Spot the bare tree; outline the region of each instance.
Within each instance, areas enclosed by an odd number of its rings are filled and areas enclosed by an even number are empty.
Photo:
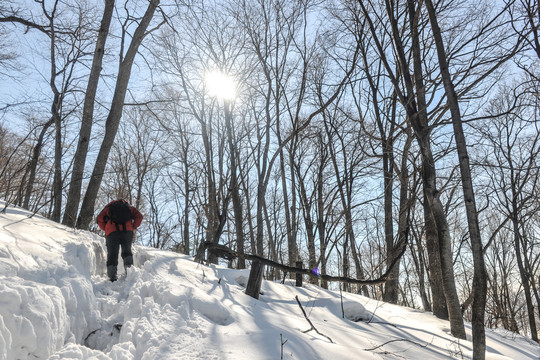
[[[364,3],[360,2],[362,11],[368,22],[371,33],[379,53],[383,60],[384,68],[391,79],[399,99],[406,112],[415,134],[422,156],[422,169],[424,196],[425,217],[428,239],[428,252],[430,256],[430,269],[432,273],[432,289],[435,303],[443,304],[447,302],[452,332],[455,337],[465,338],[465,331],[454,281],[454,274],[452,266],[451,245],[450,235],[445,213],[436,186],[436,171],[430,136],[431,129],[428,124],[425,89],[423,81],[418,35],[412,35],[412,49],[414,70],[414,77],[410,71],[404,45],[395,15],[398,11],[390,1],[386,1],[385,6],[392,31],[392,37],[395,47],[396,60],[405,85],[403,89],[399,81],[386,58],[386,54],[378,37],[374,23]],[[444,308],[434,308],[435,315],[445,318]],[[411,31],[418,31],[414,18],[410,19]],[[444,296],[435,291],[441,283],[444,290]],[[414,7],[409,12],[415,13]],[[409,2],[408,7],[415,5]],[[439,273],[441,278],[435,276]]]
[[[77,228],[87,229],[93,217],[95,204],[102,178],[106,167],[109,154],[115,139],[118,128],[122,115],[127,88],[131,74],[132,67],[140,46],[144,39],[148,34],[148,28],[159,4],[160,0],[150,0],[145,13],[140,19],[135,19],[129,14],[126,18],[122,32],[122,45],[127,38],[128,25],[132,22],[137,20],[137,26],[132,36],[131,41],[125,54],[123,46],[120,50],[120,55],[117,79],[110,110],[105,125],[105,134],[85,195],[77,221]],[[157,27],[163,24],[163,20]]]
[[[484,319],[486,295],[487,279],[483,254],[483,246],[481,240],[477,209],[472,181],[471,172],[461,113],[455,88],[448,67],[448,60],[435,9],[431,0],[425,0],[431,26],[435,40],[440,70],[444,85],[446,96],[451,114],[460,166],[464,198],[469,228],[469,235],[473,254],[474,272],[473,285],[474,291],[472,324],[473,328],[473,358],[481,360],[485,358],[485,340]]]
[[[269,122],[272,118],[270,112],[270,100],[274,100],[274,107],[279,110],[280,106],[276,106],[281,98],[276,96],[279,90],[285,89],[284,74],[281,70],[286,63],[287,55],[279,56],[279,47],[271,46],[273,42],[268,42],[285,40],[298,54],[297,63],[301,64],[297,91],[292,96],[287,92],[283,92],[285,110],[291,125],[288,137],[282,138],[278,133],[278,148],[271,156],[268,154],[259,174],[258,191],[258,205],[257,216],[261,218],[257,220],[257,250],[262,251],[263,230],[262,209],[264,202],[264,197],[272,171],[273,165],[277,158],[282,156],[282,150],[296,141],[301,131],[309,126],[312,119],[321,113],[337,99],[347,82],[356,62],[358,53],[358,46],[352,52],[352,56],[343,61],[344,76],[335,80],[336,85],[329,87],[327,97],[322,105],[306,116],[301,116],[303,101],[306,95],[306,76],[312,61],[312,55],[317,43],[317,39],[310,43],[307,39],[306,21],[312,3],[293,3],[291,7],[286,7],[280,3],[262,8],[270,12],[265,16],[257,16],[261,19],[272,19],[276,23],[263,22],[262,29],[255,28],[249,35],[255,48],[267,82],[266,87],[266,98],[265,113]],[[263,265],[255,261],[252,265],[246,293],[258,299]],[[278,51],[274,56],[279,60],[277,64],[270,63],[269,50]],[[247,8],[245,13],[251,15],[252,8]],[[281,123],[276,120],[276,129],[280,128]],[[261,39],[266,47],[260,48]],[[270,86],[275,80],[277,88]],[[275,30],[277,33],[268,38]],[[299,29],[297,35],[295,29]],[[268,140],[265,146],[269,146]],[[294,170],[294,164],[290,168]]]
[[[63,220],[63,224],[72,227],[75,225],[79,206],[85,166],[91,134],[96,94],[101,73],[106,41],[108,36],[114,8],[115,0],[106,0],[100,26],[98,32],[93,58],[85,94],[82,118],[77,147],[73,161],[73,168],[68,192]]]
[[[64,143],[66,136],[63,132],[65,120],[74,112],[78,105],[77,101],[70,103],[70,98],[75,98],[74,91],[78,88],[80,80],[78,76],[79,68],[86,55],[86,50],[90,42],[86,29],[91,26],[91,18],[80,15],[89,11],[84,4],[72,6],[56,1],[48,4],[42,1],[35,1],[39,8],[38,13],[33,13],[34,9],[27,9],[28,14],[20,14],[18,10],[11,10],[12,14],[0,19],[0,21],[24,25],[46,35],[49,41],[48,54],[45,58],[49,65],[50,72],[47,78],[52,93],[51,116],[45,123],[34,147],[32,158],[29,163],[26,187],[23,205],[28,209],[30,197],[35,180],[36,168],[47,129],[54,124],[55,134],[54,177],[53,181],[52,198],[53,209],[52,219],[59,221],[62,209],[63,184],[64,180],[62,167]],[[44,26],[38,23],[43,22]]]
[[[533,244],[527,240],[527,224],[538,210],[538,204],[537,195],[540,182],[537,169],[540,152],[540,134],[536,120],[531,122],[520,120],[530,118],[535,119],[537,116],[535,107],[526,106],[526,103],[522,103],[512,113],[491,117],[489,127],[479,129],[489,141],[490,156],[486,160],[485,167],[492,180],[491,184],[496,192],[496,204],[510,221],[517,267],[525,296],[529,325],[532,339],[538,342],[538,332],[534,302],[535,295],[538,303],[538,298],[532,269],[529,265],[531,261],[528,250]],[[494,101],[492,113],[497,114],[504,113],[508,107],[512,108],[515,101],[513,92],[505,92]]]
[[[513,238],[510,232],[506,229],[498,232],[496,239],[487,250],[486,255],[486,267],[489,276],[488,280],[486,310],[486,326],[493,328],[497,328],[501,326],[505,329],[518,333],[520,332],[517,317],[522,297],[517,294],[515,289],[510,285],[516,282],[515,275],[516,259],[514,245],[512,241],[506,241],[507,238]],[[498,217],[494,214],[494,218]]]

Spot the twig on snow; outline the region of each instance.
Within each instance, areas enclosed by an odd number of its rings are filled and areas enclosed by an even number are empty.
[[[326,338],[332,343],[334,343],[332,339],[329,337],[321,333],[315,328],[313,324],[308,317],[297,295],[295,298],[305,318],[308,322],[310,324],[311,328],[305,331],[302,332],[305,333],[306,333],[312,330],[313,330],[318,334]]]
[[[378,349],[388,344],[395,342],[403,341],[412,343],[413,344],[417,345],[423,348],[426,348],[429,344],[430,343],[422,344],[418,343],[414,341],[406,339],[393,339],[395,340],[391,340],[372,348],[366,349],[362,349],[365,351],[373,351]]]
[[[280,334],[281,350],[281,360],[283,360],[283,354],[284,346],[287,342],[288,340],[287,338],[284,342],[283,340],[283,336],[284,335]]]

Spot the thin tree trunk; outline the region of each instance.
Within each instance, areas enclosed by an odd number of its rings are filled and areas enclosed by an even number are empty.
[[[62,189],[63,187],[61,161],[62,163],[62,137],[61,118],[59,112],[59,103],[60,95],[56,93],[53,100],[52,110],[55,127],[54,173],[53,186],[53,203],[54,205],[51,219],[57,222],[60,222],[62,206]]]
[[[327,121],[324,121],[324,125],[327,136],[329,140],[328,148],[334,171],[345,218],[345,232],[347,237],[351,239],[351,247],[353,259],[355,263],[355,269],[358,277],[364,278],[364,274],[360,254],[357,253],[352,213],[352,196],[353,182],[352,169],[347,168],[347,160],[343,161],[345,167],[342,172],[340,170],[337,161],[336,151],[333,143],[330,129]],[[369,296],[367,286],[364,285],[360,288],[365,297]],[[343,156],[347,157],[341,137],[339,140],[344,151]],[[324,253],[321,249],[321,258],[324,258]],[[319,94],[319,98],[322,103],[322,98]],[[343,172],[343,178],[341,175]]]
[[[410,133],[410,129],[408,129],[402,157],[401,161],[400,180],[400,198],[399,207],[397,240],[395,245],[392,240],[391,251],[387,252],[387,256],[391,257],[387,261],[388,268],[402,252],[407,245],[409,240],[410,218],[411,209],[414,200],[410,198],[408,189],[409,185],[408,160],[407,158],[412,140]],[[399,286],[399,278],[401,257],[395,263],[389,277],[393,283],[390,287],[386,281],[385,285],[385,291],[384,295],[390,302],[397,303],[400,291]]]
[[[384,234],[386,246],[386,263],[388,267],[393,260],[394,256],[394,247],[393,206],[393,147],[391,134],[389,138],[383,139],[382,143],[383,177],[383,181],[384,187],[383,191],[384,195]],[[399,267],[397,263],[388,280],[384,285],[383,300],[397,305],[398,296]]]
[[[425,286],[425,263],[423,253],[423,247],[421,243],[422,241],[420,236],[415,236],[417,250],[416,251],[413,244],[410,245],[411,252],[417,273],[418,280],[419,284],[419,290],[422,303],[424,311],[427,311],[431,312],[432,310],[431,304],[428,297]]]
[[[531,333],[531,339],[534,341],[539,342],[538,334],[535,317],[535,312],[534,305],[532,300],[531,291],[529,283],[529,278],[526,272],[523,262],[521,251],[521,243],[519,226],[517,218],[517,205],[513,203],[513,214],[512,219],[513,225],[514,239],[514,243],[516,254],[516,258],[525,296],[527,309],[527,313],[529,325]],[[515,203],[515,199],[513,202]]]
[[[292,267],[294,266],[297,260],[298,255],[296,240],[295,236],[295,232],[293,228],[294,221],[291,214],[294,209],[294,206],[290,206],[286,173],[285,170],[285,163],[283,154],[283,150],[280,150],[280,173],[284,203],[285,221],[286,225],[287,237],[288,265]],[[292,199],[291,202],[294,204],[294,199],[291,195]],[[293,277],[294,273],[289,275]],[[294,182],[294,178],[290,180]],[[279,133],[278,138],[279,140]]]
[[[184,212],[183,235],[183,253],[189,256],[190,252],[190,238],[189,240],[190,232],[190,222],[189,218],[190,202],[190,195],[189,195],[191,191],[189,181],[189,169],[188,155],[187,151],[188,145],[186,145],[183,161],[185,178],[184,181],[184,190],[185,194],[184,203]]]
[[[232,120],[231,105],[230,101],[225,101],[225,121],[229,147],[231,179],[231,195],[233,206],[234,219],[236,235],[237,252],[244,253],[244,234],[242,202],[239,193],[239,186],[237,174],[238,169],[236,156],[237,152],[234,141],[232,125]],[[238,264],[238,269],[245,269],[245,259],[239,259]]]
[[[49,127],[54,123],[54,119],[52,117],[48,122],[44,124],[43,128],[41,131],[32,153],[32,157],[30,163],[30,170],[23,203],[23,208],[29,210],[29,204],[32,193],[36,175],[37,167],[42,147],[43,147],[43,141],[46,133]]]
[[[53,93],[53,102],[51,106],[51,112],[55,127],[54,165],[54,169],[52,198],[53,210],[51,215],[51,219],[58,222],[60,221],[62,201],[62,171],[61,167],[62,153],[62,138],[61,117],[60,113],[62,104],[62,97],[56,85],[57,70],[56,65],[56,35],[54,22],[58,1],[56,1],[50,14],[44,13],[49,20],[50,32],[50,75],[49,84]]]
[[[313,270],[316,266],[317,260],[315,250],[315,242],[314,223],[311,214],[312,204],[307,195],[304,180],[301,175],[301,170],[299,165],[296,165],[297,176],[299,180],[300,194],[306,231],[308,252],[308,268]],[[314,276],[310,276],[309,281],[310,283],[317,284],[319,280]]]
[[[317,189],[317,222],[318,236],[320,247],[320,252],[319,256],[310,269],[313,270],[320,265],[320,261],[324,258],[324,253],[325,249],[324,247],[326,232],[326,227],[324,201],[324,185],[322,175],[323,170],[321,165],[321,169],[318,173],[318,180],[316,185]],[[315,284],[319,284],[319,281],[316,276],[314,272],[311,273],[314,275],[310,275],[310,282]],[[326,146],[322,141],[322,135],[320,141],[321,146]]]
[[[272,230],[272,225],[270,217],[268,213],[268,207],[266,203],[263,207],[264,216],[268,237],[269,258],[276,262],[282,262],[279,256],[280,251],[279,246]],[[273,281],[280,278],[280,273],[279,269],[273,268],[269,271]]]

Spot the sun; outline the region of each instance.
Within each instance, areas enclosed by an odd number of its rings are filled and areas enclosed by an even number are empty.
[[[205,80],[209,95],[220,99],[229,100],[233,100],[236,96],[236,86],[235,81],[233,77],[223,73],[219,71],[211,71],[206,74]]]

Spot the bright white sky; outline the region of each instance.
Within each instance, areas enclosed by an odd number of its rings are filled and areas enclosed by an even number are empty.
[[[301,288],[263,280],[261,299],[256,300],[243,294],[248,272],[196,264],[186,256],[139,246],[135,246],[135,266],[127,276],[121,273],[119,282],[109,283],[105,276],[104,238],[88,232],[70,229],[37,216],[30,218],[27,212],[9,207],[6,214],[0,213],[0,359],[94,359],[98,360],[143,359],[228,359],[232,360],[285,359],[471,359],[471,341],[458,341],[450,336],[448,323],[420,311],[387,304],[353,294],[343,294],[343,313],[339,294],[309,285]],[[507,332],[487,330],[487,360],[539,359],[540,346],[522,336]],[[303,332],[311,328],[294,299],[298,296],[314,326],[325,336],[318,335],[315,331]],[[471,330],[467,323],[469,339]]]
[[[213,71],[206,74],[205,79],[208,90],[209,95],[217,97],[218,99],[229,100],[233,100],[236,95],[236,87],[235,80],[230,76],[221,72],[217,71]]]

